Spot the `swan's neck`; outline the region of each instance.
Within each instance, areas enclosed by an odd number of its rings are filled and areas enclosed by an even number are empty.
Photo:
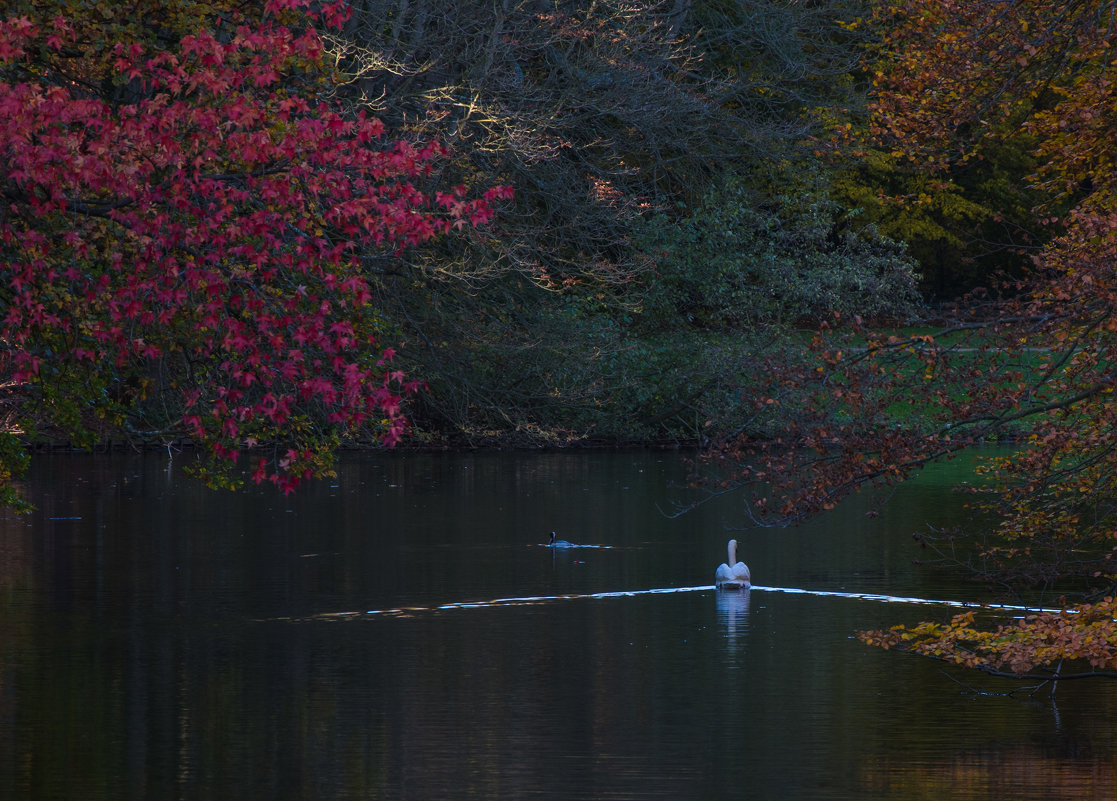
[[[737,544],[736,540],[730,540],[728,544],[728,565],[731,567],[735,565],[736,561],[736,548]]]

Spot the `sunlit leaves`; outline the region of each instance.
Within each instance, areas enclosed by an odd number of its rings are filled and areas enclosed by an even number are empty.
[[[878,12],[884,39],[881,45],[882,61],[876,76],[874,130],[879,138],[932,173],[982,156],[989,141],[1017,139],[1029,143],[1040,166],[1031,181],[1053,198],[1077,198],[1113,181],[1112,156],[1113,95],[1110,63],[1117,38],[1112,20],[1113,2],[1030,0],[1000,0],[996,2],[909,0],[883,4]]]
[[[923,623],[912,626],[898,626],[886,631],[863,632],[859,635],[863,642],[885,648],[910,652],[996,675],[1051,679],[1099,676],[1117,677],[1117,601],[1108,597],[1095,604],[1081,605],[1063,612],[1041,612],[989,628],[978,624],[972,611],[955,616],[949,623]]]

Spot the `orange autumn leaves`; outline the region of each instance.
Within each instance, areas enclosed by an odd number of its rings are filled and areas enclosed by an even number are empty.
[[[1014,283],[1001,285],[1002,299],[985,313],[983,328],[997,336],[996,358],[1021,365],[1015,378],[989,394],[985,421],[1026,421],[1029,433],[1020,451],[990,469],[999,491],[987,504],[1002,516],[993,538],[976,547],[988,578],[1009,587],[1067,593],[1067,613],[1035,615],[992,630],[980,630],[969,612],[945,624],[928,623],[861,635],[870,644],[902,649],[999,674],[1070,675],[1074,673],[1117,675],[1117,627],[1112,593],[1117,583],[1117,567],[1111,562],[1117,539],[1117,416],[1113,397],[1117,376],[1117,14],[1114,2],[1049,2],[1045,0],[914,0],[882,4],[875,18],[882,36],[874,68],[873,137],[930,175],[964,168],[992,141],[1015,141],[1035,155],[1038,167],[1023,180],[1042,197],[1033,214],[1051,233],[1045,245],[1032,251],[1033,271]],[[966,414],[981,415],[982,395],[975,391]],[[1094,605],[1074,601],[1105,597]]]
[[[1095,604],[1082,605],[1067,613],[1042,612],[989,630],[976,627],[976,612],[970,611],[953,617],[949,623],[923,623],[909,627],[896,627],[888,631],[864,632],[859,635],[863,642],[888,649],[899,649],[996,675],[1035,678],[1081,678],[1109,674],[1117,671],[1117,600],[1108,597]]]

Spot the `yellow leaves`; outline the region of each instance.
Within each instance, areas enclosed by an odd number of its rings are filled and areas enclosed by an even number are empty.
[[[972,668],[1021,675],[1040,669],[1050,672],[1084,662],[1099,670],[1117,670],[1117,610],[1111,597],[1097,604],[1071,607],[1060,613],[1040,613],[999,625],[993,629],[978,630],[973,627],[975,613],[971,611],[955,616],[949,624],[922,623],[912,627],[897,626],[886,632],[862,632],[857,636],[867,644],[887,648],[896,648]]]

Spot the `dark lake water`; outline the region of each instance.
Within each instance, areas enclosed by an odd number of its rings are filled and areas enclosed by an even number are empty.
[[[982,602],[982,588],[917,565],[911,532],[957,516],[962,500],[948,492],[949,466],[901,489],[879,517],[867,518],[861,498],[799,528],[726,532],[725,523],[742,520],[730,498],[674,520],[663,516],[682,471],[675,453],[346,455],[336,481],[317,484],[286,500],[265,488],[234,495],[206,490],[184,477],[165,454],[40,457],[26,485],[36,513],[0,521],[0,799],[778,799],[1112,799],[1117,797],[1117,683],[1064,683],[1056,693],[1003,695],[1014,686],[859,644],[855,630],[952,615],[951,607],[856,597],[856,593]],[[746,594],[717,594],[710,585],[732,535],[758,586]],[[556,551],[542,546],[553,528],[565,539],[601,547]]]

